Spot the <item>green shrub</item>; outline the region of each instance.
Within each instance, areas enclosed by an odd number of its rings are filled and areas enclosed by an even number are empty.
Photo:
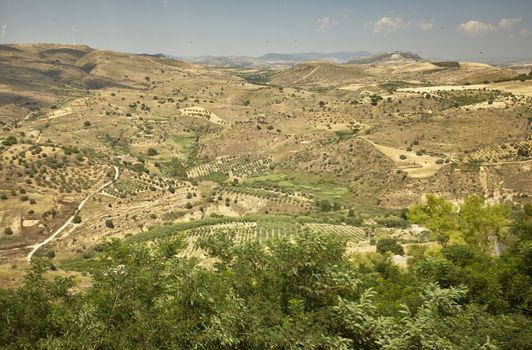
[[[10,146],[16,144],[17,144],[17,140],[15,136],[10,135],[5,139],[2,142],[3,145],[6,146]]]
[[[395,239],[391,238],[385,238],[385,239],[378,240],[376,250],[377,248],[377,252],[383,254],[387,252],[391,252],[396,255],[404,255],[404,250],[403,248]]]
[[[72,222],[75,224],[77,224],[81,223],[82,220],[80,215],[78,214],[76,214],[73,218]]]

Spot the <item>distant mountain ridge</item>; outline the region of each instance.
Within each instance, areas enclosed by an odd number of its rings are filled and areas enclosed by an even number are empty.
[[[344,63],[354,58],[372,55],[366,51],[346,51],[344,52],[333,52],[329,53],[313,52],[308,52],[288,54],[280,53],[268,53],[259,57],[239,56],[211,56],[207,55],[203,56],[186,57],[168,56],[173,58],[193,63],[217,66],[230,67],[248,67],[261,66],[284,65],[292,65],[297,63],[309,61],[324,60],[336,63]]]
[[[371,53],[364,51],[347,51],[343,52],[333,52],[329,53],[313,52],[296,53],[292,54],[268,53],[257,58],[272,61],[277,60],[281,61],[298,62],[317,60],[329,60],[337,63],[341,63],[346,62],[354,58],[366,56],[371,55]]]
[[[351,59],[346,63],[353,64],[367,64],[380,63],[392,61],[398,61],[411,60],[416,61],[425,60],[417,54],[411,52],[405,51],[393,51],[391,52],[380,52],[368,57],[360,57]]]

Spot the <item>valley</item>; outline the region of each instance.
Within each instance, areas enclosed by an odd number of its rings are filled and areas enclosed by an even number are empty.
[[[151,241],[182,232],[189,236],[188,254],[203,256],[194,244],[199,236],[234,233],[237,241],[265,241],[273,237],[290,237],[299,232],[319,231],[342,237],[362,251],[374,249],[375,237],[397,237],[404,245],[415,241],[403,210],[423,200],[429,192],[459,203],[470,194],[478,194],[495,203],[522,205],[530,202],[532,183],[530,159],[532,150],[532,79],[512,80],[520,74],[507,68],[467,62],[444,64],[398,53],[345,63],[306,61],[289,66],[264,68],[259,85],[249,68],[231,68],[194,64],[159,56],[126,54],[70,45],[0,45],[0,178],[0,280],[4,286],[18,286],[31,256],[49,256],[56,267],[74,274],[96,254],[103,241],[113,238],[135,241]]]

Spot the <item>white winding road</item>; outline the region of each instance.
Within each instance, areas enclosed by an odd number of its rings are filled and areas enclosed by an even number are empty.
[[[72,221],[77,212],[82,209],[85,204],[92,195],[99,192],[111,184],[116,181],[119,175],[119,168],[114,165],[115,173],[114,179],[106,183],[99,187],[96,191],[89,194],[78,206],[75,213],[58,229],[48,238],[42,242],[35,245],[32,250],[27,256],[27,261],[30,262],[33,255],[44,245],[45,245],[51,241],[63,231]]]

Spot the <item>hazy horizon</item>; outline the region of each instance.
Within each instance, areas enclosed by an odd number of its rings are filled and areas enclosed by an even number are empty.
[[[429,58],[495,60],[532,59],[532,24],[529,16],[532,12],[532,1],[513,0],[502,3],[497,1],[449,1],[437,3],[416,0],[397,2],[391,0],[375,2],[366,0],[352,1],[271,1],[267,2],[234,0],[230,1],[112,1],[38,1],[22,0],[17,2],[0,0],[0,27],[5,26],[2,32],[1,43],[39,43],[84,44],[95,48],[134,53],[159,53],[182,57],[209,55],[214,56],[249,56],[256,57],[269,53],[281,53],[367,51],[373,53],[381,51],[410,51]]]

